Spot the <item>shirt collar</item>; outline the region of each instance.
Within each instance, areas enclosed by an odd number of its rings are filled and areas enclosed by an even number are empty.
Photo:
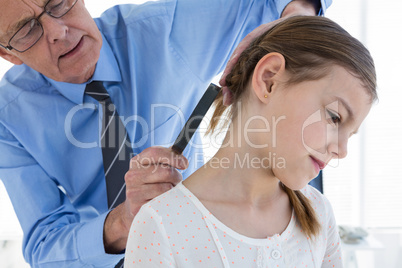
[[[87,82],[80,84],[76,84],[63,82],[59,82],[46,77],[50,84],[56,88],[61,94],[73,102],[79,104],[83,104],[84,94],[85,88],[88,83],[94,80],[101,81],[116,82],[120,82],[122,81],[120,70],[115,57],[110,46],[105,38],[103,34],[102,35],[103,41],[98,61],[96,65],[94,74]]]

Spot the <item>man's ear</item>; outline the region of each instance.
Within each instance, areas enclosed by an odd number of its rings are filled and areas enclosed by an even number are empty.
[[[254,92],[259,99],[263,102],[267,102],[274,89],[277,85],[279,81],[283,80],[283,76],[285,72],[285,59],[282,54],[276,52],[272,52],[264,56],[257,64],[254,70],[252,78],[252,85]]]
[[[5,49],[1,47],[0,48],[0,57],[1,57],[6,60],[16,65],[20,65],[23,64],[23,61],[21,60],[16,56],[12,54],[11,54]]]

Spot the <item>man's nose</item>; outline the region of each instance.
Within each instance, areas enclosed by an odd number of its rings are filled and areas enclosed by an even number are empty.
[[[48,42],[52,43],[56,43],[57,41],[65,38],[68,32],[68,28],[65,24],[63,18],[54,18],[46,14],[46,15],[42,16],[41,19],[41,23],[44,29],[44,34],[48,41]]]

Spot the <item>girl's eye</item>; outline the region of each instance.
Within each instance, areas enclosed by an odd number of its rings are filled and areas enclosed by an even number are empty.
[[[341,123],[341,119],[339,115],[329,110],[327,110],[329,117],[330,121],[336,125],[339,125],[337,124]]]

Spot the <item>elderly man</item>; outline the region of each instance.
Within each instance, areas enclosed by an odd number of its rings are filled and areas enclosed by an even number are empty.
[[[84,0],[0,0],[0,56],[16,65],[7,72],[0,83],[0,176],[6,187],[24,232],[23,249],[25,259],[34,267],[113,267],[123,258],[129,227],[134,216],[142,204],[172,187],[202,164],[200,136],[196,135],[183,156],[176,155],[169,149],[154,146],[170,146],[211,79],[222,71],[235,47],[251,31],[258,26],[292,14],[314,15],[324,11],[331,1],[291,0],[168,0],[148,3],[143,5],[121,5],[109,9],[98,19],[93,20],[84,5]],[[124,140],[117,139],[122,145],[106,146],[102,141],[111,128],[106,118],[113,118],[123,126]],[[106,147],[119,149],[106,165],[109,154]],[[177,169],[185,170],[183,176]]]

